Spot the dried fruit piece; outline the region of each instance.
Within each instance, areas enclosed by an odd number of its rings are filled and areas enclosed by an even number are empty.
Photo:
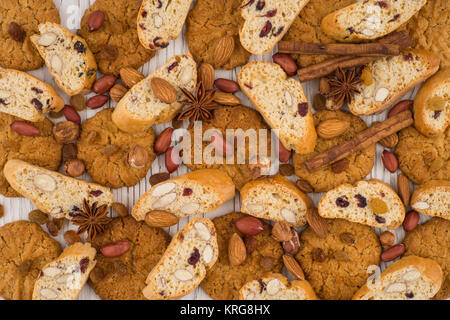
[[[373,82],[372,72],[371,71],[369,67],[365,66],[362,70],[360,77],[363,82],[365,86],[370,86]]]
[[[29,213],[28,217],[30,221],[36,223],[40,225],[46,224],[49,220],[49,215],[37,209],[30,212]]]
[[[279,173],[284,176],[289,176],[293,175],[295,170],[293,166],[289,164],[281,164],[279,167]]]
[[[191,265],[195,266],[195,264],[199,261],[200,257],[200,253],[198,249],[196,248],[194,248],[194,249],[187,261],[189,265]]]
[[[80,237],[75,230],[69,230],[64,233],[64,239],[66,242],[67,246],[71,246],[73,244],[77,242],[81,242],[81,238]]]
[[[164,181],[170,179],[170,174],[166,172],[161,172],[163,173],[158,173],[151,176],[150,177],[149,181],[152,186]]]
[[[317,262],[321,262],[325,261],[325,255],[324,251],[320,248],[316,248],[312,250],[312,256],[313,260]]]
[[[232,266],[236,266],[240,265],[245,261],[246,257],[246,248],[244,243],[241,237],[236,233],[234,233],[231,237],[229,241],[228,248],[228,255],[229,261]]]
[[[379,214],[383,214],[387,212],[388,211],[388,207],[386,203],[382,200],[378,198],[374,198],[370,200],[369,204],[370,208],[374,213]]]
[[[345,232],[339,235],[340,240],[347,245],[353,245],[355,243],[355,239],[353,235],[351,233]]]
[[[127,207],[123,204],[118,202],[114,202],[112,205],[112,209],[119,214],[120,217],[124,217],[128,216],[128,211]]]
[[[70,105],[74,107],[77,111],[81,111],[85,109],[86,109],[86,100],[83,94],[78,94],[74,96],[71,96],[70,99]]]
[[[298,179],[296,182],[297,187],[303,192],[306,193],[310,193],[314,191],[313,187],[311,185],[308,181],[302,179]]]
[[[348,207],[350,203],[345,199],[342,197],[338,197],[336,200],[336,205],[339,207],[343,208]]]
[[[388,231],[384,231],[380,236],[380,242],[383,247],[384,249],[393,245],[395,241],[395,235],[392,233]]]
[[[8,28],[8,32],[12,39],[18,42],[24,42],[26,35],[26,33],[22,27],[17,23],[13,21],[9,23]]]

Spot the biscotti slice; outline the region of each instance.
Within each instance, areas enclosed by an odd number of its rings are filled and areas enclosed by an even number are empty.
[[[168,62],[157,70],[151,75],[138,83],[129,90],[119,102],[112,115],[113,122],[122,130],[126,132],[139,132],[145,130],[154,124],[164,123],[172,120],[183,105],[180,101],[185,100],[180,87],[190,92],[194,91],[197,81],[197,70],[195,62],[190,54],[185,54],[172,57]],[[153,78],[162,78],[171,84],[177,92],[177,100],[169,105],[157,98],[152,89],[151,82]]]
[[[240,36],[240,41],[243,47],[251,53],[261,55],[270,52],[289,29],[294,20],[299,14],[301,10],[310,0],[257,0],[243,0],[241,8],[241,14],[245,21],[239,32]]]
[[[401,0],[389,1],[365,0],[353,4],[336,11],[326,16],[322,21],[321,28],[330,37],[339,41],[355,41],[375,39],[391,33],[405,23],[425,5],[428,0]]]
[[[192,0],[161,0],[157,1],[153,0],[144,0],[141,5],[137,19],[137,26],[138,36],[141,43],[146,49],[156,50],[166,48],[169,44],[169,38],[176,39],[180,34],[188,13]]]
[[[37,78],[27,73],[21,71],[10,69],[0,69],[0,112],[10,114],[32,122],[39,122],[44,120],[45,114],[52,111],[57,112],[61,110],[64,106],[64,101],[52,86],[43,82]]]
[[[63,250],[65,251],[55,260],[44,266],[39,277],[35,282],[32,300],[76,300],[80,293],[88,278],[90,273],[96,264],[95,256],[97,251],[88,243],[83,244],[78,242]]]
[[[100,185],[79,180],[36,166],[20,160],[9,160],[4,167],[4,174],[11,187],[20,194],[33,202],[38,209],[50,215],[54,218],[66,218],[71,220],[84,205],[85,200],[90,206],[97,202],[97,207],[104,205],[110,206],[113,202],[113,194],[109,189]]]
[[[132,210],[132,216],[137,220],[144,220],[147,213],[153,210],[163,210],[171,213],[178,217],[185,217],[207,212],[217,209],[224,203],[234,198],[235,194],[235,186],[231,178],[225,172],[215,169],[204,169],[187,173],[165,181],[155,185],[139,198]]]
[[[313,117],[308,105],[308,101],[304,93],[300,82],[292,78],[288,78],[286,74],[278,64],[258,61],[249,63],[242,68],[239,74],[239,83],[242,90],[249,98],[267,122],[273,129],[277,130],[277,134],[284,147],[289,150],[294,149],[294,151],[301,154],[305,154],[314,150],[317,137],[314,125]]]
[[[266,275],[261,279],[251,281],[247,283],[239,290],[240,300],[317,300],[317,296],[308,281],[302,280],[294,280],[289,282],[287,278],[280,274],[276,273],[272,273]]]
[[[71,96],[81,93],[87,93],[90,89],[96,79],[97,65],[93,54],[84,39],[74,34],[60,25],[55,23],[48,22],[39,25],[40,35],[34,35],[30,37],[32,42],[40,54],[59,87],[66,93]]]
[[[450,67],[438,71],[433,77],[429,78],[426,82],[420,89],[414,99],[414,124],[417,130],[429,137],[440,135],[444,133],[446,129],[450,124]]]
[[[450,181],[446,180],[431,180],[417,187],[414,191],[411,198],[411,207],[418,212],[426,215],[435,216],[450,220]]]
[[[143,290],[143,294],[147,299],[156,300],[164,300],[178,298],[183,296],[194,290],[199,285],[206,275],[206,273],[215,263],[218,257],[218,247],[216,230],[213,223],[208,218],[195,218],[182,229],[176,233],[163,256],[158,263],[149,274],[146,281],[147,286]]]
[[[368,115],[381,112],[402,98],[407,92],[432,75],[438,70],[440,61],[439,57],[434,53],[419,49],[412,49],[400,55],[380,58],[366,65],[367,73],[372,75],[372,80],[370,85],[366,85],[362,82],[355,86],[359,93],[354,94],[352,101],[349,105],[350,111],[356,115]]]
[[[354,222],[380,228],[397,229],[403,221],[405,216],[405,208],[400,198],[389,185],[379,180],[373,179],[359,181],[353,185],[349,184],[343,184],[329,191],[320,199],[318,207],[319,215],[325,218],[342,218]]]
[[[407,256],[395,262],[386,268],[381,274],[379,278],[367,283],[357,291],[352,300],[427,300],[432,298],[439,290],[443,281],[443,273],[441,268],[437,262],[431,259],[414,256]]]
[[[285,221],[295,226],[302,226],[306,224],[306,213],[307,209],[313,207],[313,203],[310,198],[296,187],[297,186],[282,175],[276,175],[255,180],[248,183],[240,190],[241,196],[241,212],[260,218],[276,221]]]

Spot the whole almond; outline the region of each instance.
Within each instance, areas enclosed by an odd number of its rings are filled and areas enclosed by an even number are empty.
[[[298,179],[296,182],[297,187],[303,192],[306,193],[312,193],[314,190],[310,183],[307,181],[303,179]]]
[[[41,134],[40,130],[33,125],[27,122],[18,120],[19,121],[14,121],[10,126],[11,129],[19,134],[24,136],[28,136],[32,137],[41,136]]]
[[[412,106],[414,101],[412,100],[405,100],[398,102],[388,113],[387,117],[389,118],[394,116],[397,114],[409,109],[411,109]]]
[[[175,102],[177,98],[177,94],[175,88],[167,81],[161,78],[155,77],[151,79],[151,84],[152,90],[154,94],[158,99],[167,104],[171,104]]]
[[[236,229],[245,235],[256,235],[260,233],[264,230],[264,226],[262,222],[258,219],[254,217],[250,216],[244,216],[235,221],[234,225],[235,225]]]
[[[231,237],[229,241],[228,248],[228,255],[229,261],[232,266],[236,266],[240,265],[245,261],[246,257],[246,248],[244,243],[241,237],[236,233],[234,233]]]
[[[96,96],[92,97],[86,101],[86,106],[91,109],[96,109],[100,108],[105,104],[106,104],[108,100],[108,96],[104,95],[98,95]]]
[[[395,235],[392,233],[388,231],[384,231],[380,236],[379,239],[381,244],[383,248],[387,248],[393,245],[395,241]]]
[[[99,10],[96,10],[91,13],[88,18],[88,24],[90,32],[98,30],[103,24],[105,19],[105,15],[103,11]]]
[[[110,90],[111,88],[114,84],[116,80],[116,77],[112,75],[105,75],[101,77],[93,84],[92,89],[95,93],[99,94],[103,94]]]
[[[158,156],[159,155],[165,153],[168,149],[169,148],[172,141],[172,136],[174,129],[171,127],[167,127],[169,128],[164,129],[161,133],[156,140],[154,147],[154,150]]]
[[[220,92],[216,92],[214,95],[214,96],[213,100],[218,103],[227,106],[232,106],[239,105],[241,104],[241,100],[237,97],[230,93]]]
[[[239,84],[236,82],[232,80],[221,78],[214,80],[214,85],[220,90],[227,93],[234,93],[240,90]]]
[[[381,260],[385,262],[388,262],[393,260],[400,256],[404,253],[406,249],[404,245],[402,244],[397,244],[384,251],[381,255]]]
[[[394,133],[380,140],[379,143],[383,146],[387,148],[394,148],[398,143],[399,139],[397,133]]]
[[[147,213],[145,219],[146,224],[152,227],[168,227],[177,224],[179,220],[180,219],[171,213],[165,211],[159,210],[154,210]]]
[[[335,119],[330,119],[332,120],[327,120],[320,122],[320,123],[317,127],[317,133],[321,138],[328,139],[334,138],[339,136],[346,132],[350,126],[350,123],[346,121]]]
[[[289,241],[292,237],[291,228],[290,224],[284,221],[280,221],[275,223],[272,229],[272,237],[277,241],[281,242],[285,241]]]
[[[160,172],[162,173],[152,174],[154,175],[150,176],[149,181],[152,186],[164,181],[170,179],[170,174],[166,172]]]
[[[118,102],[122,99],[122,97],[126,94],[128,90],[126,87],[119,83],[117,83],[111,88],[110,92],[110,96],[113,101]]]
[[[145,78],[143,74],[137,70],[133,68],[129,67],[125,67],[120,69],[120,75],[122,80],[128,88],[131,88],[136,84]]]
[[[65,105],[63,109],[62,110],[66,120],[71,121],[79,125],[81,124],[81,118],[77,111],[73,107],[69,105]]]
[[[386,169],[392,173],[396,172],[396,171],[398,168],[398,161],[396,157],[392,152],[385,150],[384,150],[382,154],[382,161]]]
[[[121,256],[127,252],[130,248],[130,243],[125,240],[121,240],[123,241],[119,241],[111,243],[105,245],[100,248],[100,253],[101,251],[102,255],[108,258],[113,258]]]
[[[288,76],[293,76],[297,73],[297,69],[298,69],[295,61],[290,55],[283,53],[277,53],[272,56],[273,62],[279,65],[284,71]]]
[[[198,75],[200,82],[201,80],[203,85],[205,89],[205,90],[209,90],[213,88],[215,77],[215,71],[213,67],[213,66],[208,63],[202,63],[198,69]]]
[[[219,67],[223,65],[227,62],[228,62],[234,50],[235,46],[235,44],[233,36],[224,36],[217,42],[214,53],[214,62],[217,67]]]
[[[325,219],[321,217],[318,213],[318,210],[315,208],[309,208],[306,213],[306,219],[309,225],[316,234],[321,238],[326,238],[328,231],[328,227]]]
[[[123,204],[119,202],[114,202],[111,206],[114,211],[118,213],[120,217],[124,217],[128,216],[128,208]]]
[[[279,161],[282,162],[288,162],[291,156],[291,150],[286,149],[282,143],[280,142],[282,141],[278,141],[278,149]]]
[[[305,276],[303,271],[300,265],[294,257],[285,254],[284,256],[283,254],[283,262],[287,270],[298,279],[301,280],[305,280]]]
[[[172,146],[165,152],[165,165],[168,172],[171,173],[178,169],[178,168],[180,164],[179,150]]]
[[[344,158],[331,164],[331,168],[333,172],[334,173],[338,174],[343,172],[349,168],[350,161],[346,158]]]
[[[407,213],[403,222],[403,229],[407,232],[409,232],[416,228],[420,219],[420,217],[419,213],[413,210]]]
[[[410,202],[410,195],[411,197],[409,180],[408,179],[404,174],[400,173],[398,176],[397,181],[397,186],[398,192],[405,206],[408,206]]]

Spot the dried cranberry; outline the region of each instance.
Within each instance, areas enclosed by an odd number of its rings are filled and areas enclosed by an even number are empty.
[[[305,117],[308,113],[308,104],[306,103],[299,103],[298,106],[298,112],[300,116]]]
[[[168,68],[168,72],[169,72],[178,66],[180,64],[177,62],[175,62],[171,64]]]
[[[74,49],[79,53],[84,53],[86,52],[86,48],[81,41],[76,41],[74,45]]]
[[[414,58],[412,54],[413,53],[407,53],[409,54],[404,54],[403,57],[404,60],[407,61],[412,61]]]
[[[190,188],[184,188],[183,193],[182,195],[185,196],[190,196],[193,192],[194,191]]]
[[[93,190],[89,192],[92,196],[96,197],[100,196],[103,192],[100,190]]]
[[[258,0],[258,1],[256,5],[256,10],[262,10],[265,6],[265,1]]]
[[[375,220],[379,223],[384,223],[386,222],[385,218],[382,217],[378,215],[375,215]]]
[[[146,28],[144,24],[142,23],[138,25],[140,26],[139,27],[144,30],[146,30]]]
[[[344,208],[349,206],[349,202],[343,198],[341,197],[340,197],[336,199],[336,205],[340,207]]]
[[[200,254],[198,249],[196,248],[194,248],[194,250],[191,254],[191,255],[188,260],[188,262],[190,265],[194,265],[198,262],[200,258]]]
[[[265,287],[265,283],[261,280],[263,279],[258,279],[258,282],[260,286],[260,293],[262,293]]]
[[[269,34],[272,29],[272,24],[269,20],[267,21],[266,22],[259,35],[260,37],[264,37]]]
[[[347,31],[351,34],[355,33],[355,31],[353,27],[349,27],[348,29],[347,27]]]
[[[33,87],[30,89],[38,94],[42,94],[43,92],[44,91],[40,89],[35,87]]]
[[[433,119],[434,118],[435,119],[439,118],[440,115],[442,111],[441,110],[438,110],[434,111]]]
[[[166,42],[159,43],[158,41],[161,40],[161,37],[155,37],[153,41],[153,43],[156,47],[165,48],[170,44]]]
[[[5,100],[0,98],[0,104],[5,105],[5,106],[8,105]]]
[[[88,266],[89,262],[89,258],[83,258],[80,262],[80,269],[82,273],[86,273],[85,272]]]
[[[244,83],[246,84],[244,84],[247,88],[252,89],[254,88],[248,84]]]
[[[33,98],[31,101],[31,103],[35,106],[37,110],[42,111],[43,105],[37,98]]]
[[[275,33],[275,37],[276,36],[280,35],[283,31],[284,30],[284,26],[280,26],[282,27],[279,27],[278,31]]]
[[[259,16],[262,17],[270,17],[268,18],[275,16],[277,12],[277,9],[272,9],[274,10],[270,10],[266,12],[266,14]]]
[[[393,22],[397,20],[398,20],[398,19],[400,16],[400,14],[395,14],[392,19],[387,22]]]
[[[367,202],[366,198],[359,194],[358,194],[356,195],[355,196],[355,197],[358,201],[358,207],[363,208],[365,208],[367,206]]]
[[[385,197],[385,193],[383,192],[380,193],[381,197]]]
[[[148,13],[146,13],[148,12],[144,10],[143,12],[142,10],[141,16],[144,18],[146,18]]]
[[[405,296],[410,299],[414,297],[414,294],[411,292],[407,293],[406,292]]]
[[[245,4],[240,7],[240,8],[244,8],[245,7],[253,4],[255,0],[251,0],[249,1]]]
[[[382,8],[387,8],[388,6],[388,4],[384,1],[377,1],[377,4]]]

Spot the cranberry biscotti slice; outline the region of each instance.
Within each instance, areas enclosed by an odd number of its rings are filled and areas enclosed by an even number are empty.
[[[320,200],[318,206],[319,215],[325,218],[342,218],[354,222],[380,228],[396,229],[400,226],[404,219],[405,215],[405,208],[401,200],[397,194],[388,184],[376,179],[358,181],[355,185],[348,184],[344,184],[327,192]]]
[[[241,14],[245,21],[239,32],[240,36],[240,41],[243,47],[248,51],[254,54],[264,54],[270,52],[289,29],[294,20],[299,14],[302,9],[309,1],[309,0],[244,0],[241,7]]]
[[[203,169],[184,174],[155,185],[138,199],[132,210],[132,215],[137,221],[144,220],[149,211],[156,210],[163,210],[173,214],[178,217],[185,217],[208,212],[217,209],[224,203],[234,198],[235,194],[235,186],[231,178],[225,172],[215,169]]]
[[[394,31],[406,22],[412,17],[426,4],[427,0],[402,0],[388,1],[367,0],[357,2],[334,12],[326,16],[322,21],[321,28],[328,36],[338,41],[353,41],[370,40],[378,38],[388,34]]]
[[[450,181],[446,180],[431,180],[417,187],[414,191],[411,198],[411,207],[418,212],[426,215],[435,216],[450,220]]]
[[[192,0],[157,0],[144,0],[141,5],[137,19],[137,28],[139,40],[144,47],[148,49],[155,50],[165,48],[169,45],[169,38],[176,39],[181,32],[192,2]]]
[[[261,178],[248,183],[240,190],[241,196],[241,212],[260,218],[276,221],[285,221],[295,226],[302,226],[306,224],[306,215],[307,209],[315,206],[310,198],[296,187],[297,186],[283,176],[278,174],[273,176]]]
[[[10,114],[32,122],[36,122],[43,121],[46,113],[53,111],[58,113],[64,106],[64,101],[52,86],[25,72],[11,69],[0,69],[0,112]]]
[[[190,54],[184,54],[172,57],[168,62],[157,70],[152,74],[135,85],[129,90],[119,102],[112,115],[113,122],[123,131],[136,133],[145,130],[154,124],[164,123],[172,120],[183,105],[179,100],[184,100],[180,87],[190,92],[194,91],[197,81],[197,70],[196,63]],[[154,94],[151,83],[153,78],[160,78],[166,81],[172,85],[176,92],[177,99],[172,103],[166,103],[162,101]]]
[[[38,209],[50,215],[54,218],[65,218],[70,220],[78,214],[79,210],[83,210],[87,206],[97,207],[106,206],[106,210],[113,202],[113,193],[107,188],[97,184],[75,179],[41,167],[35,166],[20,160],[8,160],[4,167],[4,174],[11,187],[19,193],[33,202]]]
[[[247,282],[239,291],[240,300],[317,300],[317,296],[308,281],[304,280],[294,280],[289,282],[287,278],[280,274],[276,273],[272,273],[266,275],[260,279]]]
[[[154,300],[163,300],[179,298],[189,293],[199,286],[201,282],[205,277],[207,272],[216,263],[218,256],[218,247],[216,230],[212,221],[206,218],[193,218],[183,229],[176,233],[163,256],[158,263],[149,274],[146,281],[147,286],[143,290],[143,294],[147,299]]]
[[[97,251],[88,243],[84,244],[77,242],[64,250],[62,254],[55,260],[44,266],[39,277],[35,282],[32,300],[76,300],[80,293],[88,278],[90,273],[96,264],[95,256]]]
[[[47,22],[39,25],[40,36],[37,34],[30,37],[30,39],[38,51],[56,82],[59,87],[70,96],[82,93],[88,92],[96,79],[97,65],[93,54],[84,39],[74,34],[60,25],[55,23]]]
[[[366,65],[367,74],[371,74],[370,85],[367,85],[363,82],[355,86],[359,93],[353,94],[353,98],[349,106],[351,112],[356,115],[368,115],[381,112],[402,98],[406,93],[417,85],[431,76],[439,69],[440,59],[435,53],[419,49],[412,49],[400,55],[380,58]]]
[[[443,281],[443,273],[441,268],[437,262],[431,259],[414,256],[407,256],[395,262],[389,266],[381,273],[380,277],[372,282],[367,283],[357,291],[352,300],[427,300],[432,298],[439,290]]]
[[[294,149],[294,151],[301,154],[305,154],[313,151],[314,149],[317,137],[314,125],[313,117],[308,105],[308,101],[304,93],[300,82],[292,78],[288,78],[286,74],[278,64],[258,61],[249,63],[242,68],[238,77],[240,86],[243,91],[249,98],[273,130],[277,130],[277,134],[284,147],[289,150]]]

